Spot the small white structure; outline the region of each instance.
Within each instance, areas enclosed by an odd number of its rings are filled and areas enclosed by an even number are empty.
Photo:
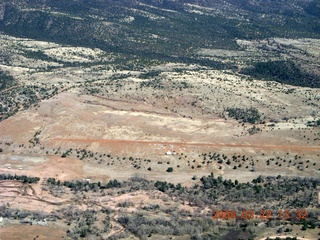
[[[173,152],[170,151],[166,152],[166,155],[172,155],[172,153]]]
[[[90,183],[90,179],[88,178],[84,180],[86,181],[84,182],[86,182]]]

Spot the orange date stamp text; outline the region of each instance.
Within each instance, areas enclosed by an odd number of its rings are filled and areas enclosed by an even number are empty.
[[[301,210],[294,210],[296,211],[288,210],[282,210],[275,212],[270,211],[272,210],[262,210],[259,212],[254,212],[256,211],[249,209],[251,210],[244,210],[240,213],[238,213],[234,210],[213,210],[212,214],[212,218],[216,220],[221,219],[227,220],[230,219],[242,219],[240,220],[255,219],[268,220],[272,218],[273,219],[288,220],[305,220],[308,214],[307,211],[303,209]]]

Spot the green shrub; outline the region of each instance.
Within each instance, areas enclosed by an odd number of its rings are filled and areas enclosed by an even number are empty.
[[[172,167],[168,167],[166,171],[167,172],[173,172],[173,168]]]

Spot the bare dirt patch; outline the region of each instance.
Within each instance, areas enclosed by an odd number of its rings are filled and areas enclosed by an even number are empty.
[[[40,240],[41,239],[45,240],[46,239],[51,240],[66,239],[66,232],[58,228],[49,227],[45,226],[38,226],[16,225],[11,225],[13,226],[9,226],[0,228],[0,233],[1,239],[10,240],[18,240],[33,239],[35,238]]]

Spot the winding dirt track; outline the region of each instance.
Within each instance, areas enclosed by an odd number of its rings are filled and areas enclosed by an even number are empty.
[[[115,143],[122,144],[160,144],[167,145],[171,144],[173,145],[196,146],[200,146],[219,147],[242,148],[254,148],[258,149],[283,150],[283,151],[287,150],[310,151],[320,151],[320,146],[310,146],[288,145],[271,145],[265,144],[267,145],[255,144],[242,144],[212,143],[190,142],[167,142],[155,141],[133,140],[126,140],[104,139],[86,139],[64,138],[55,138],[54,141],[75,142],[91,143],[112,144],[117,144]]]
[[[17,194],[17,196],[23,196],[31,200],[37,201],[44,202],[51,205],[63,205],[70,204],[71,202],[71,200],[67,200],[59,202],[50,201],[42,199],[38,196],[35,190],[30,184],[22,183],[21,181],[15,180],[3,180],[5,181],[0,181],[0,185],[2,192],[0,192],[0,196],[4,196],[3,193],[4,192],[13,192]],[[6,183],[12,183],[16,185],[7,186],[1,184],[5,184]],[[31,194],[26,190],[30,189],[32,193]],[[18,189],[16,190],[7,190],[9,189]],[[9,196],[15,198],[17,197],[15,196]]]

